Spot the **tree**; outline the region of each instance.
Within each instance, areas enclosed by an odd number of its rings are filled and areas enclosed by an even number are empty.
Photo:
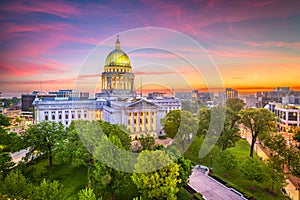
[[[45,200],[43,199],[52,200],[63,200],[66,198],[65,191],[65,190],[62,184],[55,180],[52,182],[45,179],[43,179],[39,186],[35,187],[35,188],[33,191],[30,199],[33,200]]]
[[[59,162],[64,162],[69,163],[75,167],[82,166],[82,165],[87,167],[88,171],[87,173],[88,175],[89,186],[91,187],[92,181],[92,170],[94,166],[94,161],[95,159],[92,154],[94,149],[88,149],[88,145],[87,147],[83,142],[89,139],[89,141],[96,141],[97,135],[93,125],[91,124],[98,124],[98,122],[92,122],[79,120],[77,121],[72,121],[70,125],[66,130],[67,134],[64,142],[60,143],[57,147],[55,154]],[[82,140],[82,138],[86,140]]]
[[[175,161],[179,166],[179,177],[181,181],[178,181],[178,185],[179,187],[186,186],[189,182],[189,178],[192,173],[192,164],[190,160],[186,159],[182,156]]]
[[[267,109],[263,108],[249,108],[240,112],[241,116],[241,120],[244,125],[250,129],[252,137],[251,140],[250,153],[250,157],[253,157],[254,146],[258,136],[263,134],[267,134],[271,129],[271,127],[275,124],[273,123],[275,119],[275,118],[273,113]]]
[[[0,185],[2,191],[1,191],[5,198],[6,199],[28,199],[32,190],[32,186],[25,177],[21,174],[19,170],[15,170],[17,171],[11,171],[7,177],[5,178],[4,182],[1,187]]]
[[[275,191],[285,187],[287,185],[286,180],[284,169],[282,166],[283,164],[283,162],[279,155],[275,155],[270,157],[267,162],[266,173],[265,173],[267,177],[266,180],[270,182],[271,188],[270,187],[271,192],[275,192]]]
[[[79,200],[96,200],[96,196],[93,191],[94,190],[90,188],[86,189],[88,188],[80,190],[78,194]],[[97,200],[102,200],[102,198],[98,198]]]
[[[228,148],[231,147],[235,146],[235,143],[241,138],[238,134],[238,129],[236,124],[235,123],[237,120],[236,114],[232,113],[234,112],[229,109],[224,107],[218,106],[220,107],[214,107],[210,109],[208,108],[203,108],[199,109],[199,118],[198,135],[207,135],[211,137],[215,137],[218,139],[217,144],[223,151]],[[212,112],[216,113],[214,115],[215,119],[211,120],[212,114]],[[221,130],[221,134],[218,134],[220,130]],[[222,124],[223,122],[223,128],[222,126],[221,128]]]
[[[300,142],[300,130],[298,130],[298,132],[293,136],[293,140],[298,141],[296,142]]]
[[[134,173],[132,176],[132,180],[139,190],[141,194],[142,199],[176,199],[176,194],[178,190],[177,186],[180,181],[179,176],[179,165],[171,161],[168,155],[164,152],[159,150],[153,151],[146,151],[141,152],[137,160]]]
[[[102,197],[106,199],[114,199],[115,196],[119,195],[122,191],[126,190],[131,182],[130,174],[122,171],[119,169],[133,169],[134,162],[129,158],[126,152],[119,138],[115,135],[104,136],[100,141],[99,144],[96,148],[94,153],[94,157],[98,159],[94,164],[93,173],[94,184],[93,184],[96,194],[101,194]],[[110,143],[114,144],[113,147]],[[113,148],[117,146],[117,149]],[[102,153],[105,152],[105,155]]]
[[[1,114],[0,115],[0,126],[9,126],[10,125],[9,118]]]
[[[237,114],[243,109],[245,105],[244,101],[238,98],[230,98],[225,102],[225,106],[231,110],[236,114]]]
[[[296,149],[292,148],[290,148],[288,152],[288,167],[290,171],[291,174],[299,178],[300,178],[300,164],[299,166],[300,160],[300,151]]]
[[[265,141],[265,145],[268,146],[273,155],[278,155],[279,157],[277,158],[283,160],[282,165],[288,162],[288,147],[286,141],[282,135],[280,134],[278,134],[267,138]]]
[[[175,111],[170,111],[166,116],[166,117],[161,120],[162,125],[163,123],[165,133],[168,137],[173,138],[173,143],[175,144],[179,144],[181,147],[182,152],[184,152],[186,143],[190,143],[192,141],[192,137],[196,134],[197,128],[198,123],[196,118],[193,116],[191,112],[187,111],[173,110]]]
[[[44,121],[40,123],[39,124],[30,126],[23,134],[24,139],[29,147],[29,153],[27,154],[27,158],[33,156],[35,151],[41,152],[39,153],[48,155],[49,163],[50,168],[53,164],[53,152],[56,147],[63,142],[66,136],[64,125],[60,123],[50,122]]]
[[[26,147],[24,143],[25,143],[21,137],[16,134],[18,133],[13,132],[9,132],[1,127],[0,128],[0,152],[1,150],[4,152],[13,152],[17,151]]]
[[[9,126],[10,125],[9,120],[9,118],[1,114],[0,115],[0,126]]]
[[[155,147],[155,141],[154,137],[149,134],[145,134],[147,135],[141,135],[138,139],[142,147],[142,150],[153,150]]]
[[[8,152],[1,152],[1,149],[0,152],[0,175],[1,175],[0,177],[5,178],[9,172],[10,168],[11,168],[16,164],[12,162],[12,159]]]
[[[168,112],[165,118],[161,119],[161,123],[163,126],[164,131],[168,137],[173,139],[176,135],[178,131],[179,125],[180,127],[181,117],[181,111],[179,110],[173,110],[169,112]]]
[[[243,176],[244,177],[251,182],[251,189],[254,189],[253,185],[254,183],[254,181],[260,182],[264,180],[264,170],[263,166],[260,161],[254,158],[250,157],[242,163],[240,167],[240,170]]]
[[[238,164],[235,156],[228,151],[222,151],[219,156],[218,161],[225,171],[227,173],[231,170],[237,167],[237,163]]]

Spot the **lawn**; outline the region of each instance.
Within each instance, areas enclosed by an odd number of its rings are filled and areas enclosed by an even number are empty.
[[[48,180],[57,180],[63,184],[66,189],[67,199],[78,199],[78,192],[82,189],[87,185],[87,171],[86,167],[82,166],[78,167],[74,167],[69,164],[55,164],[51,167],[48,167],[48,159],[42,159],[35,163],[28,166],[24,168],[24,175],[29,178],[30,178],[33,183],[37,184],[44,178]]]
[[[82,189],[87,185],[87,168],[83,166],[79,167],[74,167],[69,164],[58,164],[54,163],[53,167],[48,167],[48,159],[43,159],[35,161],[37,162],[28,166],[24,167],[24,175],[28,178],[35,184],[38,184],[44,177],[48,180],[58,180],[63,184],[66,189],[67,199],[72,200],[78,199],[78,192]],[[135,197],[139,196],[138,190],[134,184],[130,179],[131,182],[124,190],[117,198],[118,199],[131,200]],[[185,189],[181,188],[180,189],[177,195],[179,200],[189,200],[193,199],[192,195],[188,193]]]
[[[229,176],[227,176],[225,171],[224,171],[219,163],[218,159],[218,155],[221,153],[221,149],[215,146],[209,154],[205,157],[201,159],[199,157],[199,150],[203,141],[203,138],[196,137],[195,139],[189,148],[184,154],[185,157],[193,161],[194,163],[204,165],[210,167],[210,157],[212,154],[212,164],[214,175],[232,185],[236,185],[244,191],[252,194],[255,199],[273,200],[276,199],[280,200],[285,198],[280,191],[276,192],[279,194],[277,196],[272,194],[268,193],[265,188],[266,183],[257,183],[253,186],[257,189],[253,191],[248,188],[252,184],[248,180],[244,179],[241,174],[238,166],[233,171],[229,172]],[[249,157],[249,152],[250,148],[246,141],[241,139],[237,143],[235,147],[228,149],[233,155],[235,155],[238,161],[238,165]]]

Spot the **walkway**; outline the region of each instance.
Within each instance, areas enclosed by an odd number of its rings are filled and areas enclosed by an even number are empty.
[[[221,184],[202,172],[202,170],[194,168],[191,176],[190,177],[189,186],[193,188],[194,190],[203,195],[204,195],[207,200],[242,200],[244,199],[237,194],[232,191],[228,188]]]
[[[16,152],[10,154],[12,158],[12,161],[17,164],[19,164],[17,163],[23,160],[21,159],[27,155],[25,154],[29,152],[29,150],[27,149],[23,149],[17,152]]]

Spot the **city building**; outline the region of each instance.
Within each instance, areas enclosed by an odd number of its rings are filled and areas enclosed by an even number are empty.
[[[292,90],[288,87],[277,87],[272,91],[266,91],[258,92],[257,91],[256,96],[258,100],[258,105],[259,107],[263,107],[269,103],[269,102],[273,102],[282,103],[282,97],[289,96],[298,96],[300,95],[300,91],[294,91]]]
[[[181,101],[185,101],[200,102],[205,105],[209,106],[213,104],[214,98],[214,93],[212,92],[201,92],[197,90],[193,90],[190,92],[177,92],[175,93],[175,97],[181,100]]]
[[[231,98],[238,98],[238,91],[231,88],[225,88],[225,91],[224,92],[220,92],[218,93],[217,104],[220,105],[224,105],[227,100]]]
[[[245,108],[258,108],[258,99],[254,96],[256,95],[249,95],[247,96],[243,96],[239,97],[240,99],[244,101],[245,105]]]
[[[129,58],[126,53],[121,50],[119,38],[117,36],[116,46],[114,50],[108,54],[105,62],[104,71],[102,74],[102,89],[101,93],[97,93],[94,98],[78,98],[73,95],[61,95],[57,93],[54,95],[60,95],[55,97],[36,97],[33,103],[34,107],[35,119],[34,123],[38,123],[42,121],[51,121],[60,122],[67,126],[74,120],[82,119],[85,120],[101,120],[109,122],[113,124],[122,124],[128,129],[131,134],[136,136],[145,133],[149,133],[156,136],[162,132],[162,127],[159,120],[164,117],[170,110],[181,109],[181,105],[178,99],[171,97],[165,97],[161,94],[151,94],[147,97],[137,98],[136,92],[134,86],[134,75]],[[66,94],[70,91],[61,91]]]
[[[225,91],[225,103],[228,99],[233,98],[238,98],[238,91],[231,88],[226,88]]]
[[[189,102],[192,98],[192,93],[190,92],[175,92],[175,98],[177,98],[182,101],[184,101],[189,100]]]
[[[56,95],[52,94],[48,94],[37,91],[34,91],[30,94],[22,94],[21,97],[21,107],[22,111],[32,111],[33,109],[33,102],[36,97],[56,97]]]
[[[269,104],[265,107],[267,108],[275,114],[278,120],[276,121],[278,128],[282,131],[291,131],[295,127],[300,127],[300,103],[299,105],[300,96],[296,97],[288,96],[283,98],[282,103],[274,102],[269,102]],[[297,102],[299,103],[294,103]]]
[[[87,92],[81,92],[77,90],[68,89],[66,90],[53,91],[48,93],[49,95],[53,95],[57,97],[64,97],[81,98],[89,98],[89,93]]]

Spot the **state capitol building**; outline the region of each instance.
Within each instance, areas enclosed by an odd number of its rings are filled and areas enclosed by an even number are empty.
[[[121,50],[119,36],[118,36],[114,50],[107,55],[104,68],[101,78],[102,88],[101,93],[96,93],[96,98],[83,98],[61,97],[38,97],[33,101],[34,111],[34,123],[38,123],[42,121],[47,121],[60,122],[67,126],[74,120],[101,120],[109,122],[113,124],[121,124],[126,126],[131,135],[137,135],[145,133],[149,133],[157,136],[162,130],[162,126],[160,123],[160,119],[164,118],[167,113],[171,110],[176,110],[181,109],[181,104],[179,100],[173,97],[165,97],[160,93],[154,93],[146,97],[137,97],[134,85],[134,74],[132,69],[130,60],[127,54]]]

